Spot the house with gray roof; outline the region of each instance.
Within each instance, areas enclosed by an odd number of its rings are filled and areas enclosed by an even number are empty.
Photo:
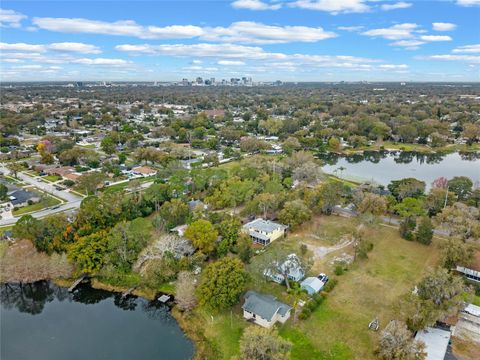
[[[266,328],[270,328],[278,321],[282,323],[286,322],[290,316],[291,312],[291,307],[277,300],[274,296],[266,294],[261,294],[254,291],[248,291],[245,295],[245,301],[242,307],[244,314],[244,318]]]
[[[285,232],[288,228],[288,226],[270,221],[271,220],[265,220],[261,218],[258,218],[244,225],[242,229],[244,233],[247,233],[251,238],[253,242],[263,245],[267,245],[271,242],[283,236],[285,236]]]

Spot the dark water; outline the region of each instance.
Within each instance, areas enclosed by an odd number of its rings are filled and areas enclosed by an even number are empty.
[[[72,295],[67,289],[58,287],[49,282],[38,282],[31,284],[1,284],[0,338],[1,342],[0,359],[7,360],[106,359],[166,359],[190,359],[193,354],[193,345],[184,335],[176,322],[170,314],[167,306],[135,297],[121,298],[120,294],[93,289],[86,285],[81,285]]]
[[[383,185],[387,185],[391,181],[409,177],[413,177],[426,182],[428,187],[431,182],[439,177],[445,177],[449,179],[455,176],[467,176],[474,182],[480,181],[480,153],[471,152],[467,153],[435,154],[424,154],[412,152],[393,152],[383,151],[381,152],[367,152],[350,156],[344,157],[333,154],[327,154],[319,157],[327,164],[322,168],[325,172],[333,174],[343,178],[358,181],[363,181],[372,180]]]

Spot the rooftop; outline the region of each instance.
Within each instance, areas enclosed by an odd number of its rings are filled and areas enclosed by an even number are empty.
[[[415,339],[419,340],[424,342],[426,346],[425,350],[427,354],[426,360],[440,360],[444,359],[448,346],[451,334],[450,331],[443,330],[441,329],[428,327],[424,330],[418,331]]]
[[[283,316],[292,308],[284,303],[278,301],[274,296],[265,294],[261,294],[254,291],[248,291],[245,295],[245,302],[242,307],[245,310],[249,312],[260,316],[268,321],[271,321],[276,312]]]
[[[244,228],[248,230],[252,230],[257,232],[259,231],[267,233],[270,233],[278,229],[282,230],[286,230],[287,226],[282,224],[276,223],[269,220],[265,220],[261,218],[258,218],[244,225]]]

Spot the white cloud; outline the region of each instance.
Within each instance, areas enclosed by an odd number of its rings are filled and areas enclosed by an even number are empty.
[[[383,65],[379,65],[380,70],[381,69],[388,70],[397,70],[408,69],[408,65],[404,64],[394,65],[396,64],[381,64]]]
[[[424,41],[414,40],[400,40],[389,44],[393,46],[408,47],[416,47],[425,44],[425,42]]]
[[[381,9],[386,11],[398,9],[403,9],[411,7],[412,5],[413,4],[409,3],[401,1],[402,2],[399,2],[391,4],[385,4],[381,5]]]
[[[461,46],[456,48],[451,52],[456,53],[480,53],[480,44],[475,44],[471,45],[469,45]]]
[[[296,7],[304,9],[313,10],[323,11],[331,13],[334,15],[341,13],[362,13],[367,12],[371,9],[365,2],[365,0],[299,0],[288,4],[289,6]]]
[[[93,54],[97,54],[102,51],[96,46],[88,44],[73,42],[61,42],[63,43],[39,44],[13,43],[0,43],[0,51],[32,52],[36,53],[41,52],[45,52],[49,50],[59,52],[76,53]]]
[[[456,4],[462,6],[468,7],[473,6],[480,6],[480,0],[457,0]]]
[[[361,30],[365,27],[363,26],[338,26],[337,29],[340,30],[352,32],[356,32]]]
[[[424,36],[420,36],[420,39],[424,41],[431,42],[450,41],[452,41],[452,39],[450,36],[442,35],[422,35]]]
[[[313,70],[316,68],[332,68],[358,71],[389,70],[389,68],[399,70],[405,69],[404,65],[396,65],[379,67],[379,65],[391,65],[389,64],[382,64],[382,60],[343,55],[322,55],[298,54],[289,54],[274,52],[268,52],[259,47],[234,44],[219,44],[202,43],[198,44],[172,44],[152,45],[148,44],[136,45],[120,45],[116,46],[116,50],[128,52],[133,55],[144,54],[158,55],[178,57],[211,58],[217,58],[217,64],[222,65],[236,65],[241,66],[245,64],[245,59],[256,63],[250,64],[248,69],[264,69],[263,72],[276,68],[291,71],[296,68],[300,71],[307,69]],[[192,65],[188,69],[192,70]],[[204,68],[198,66],[199,69]]]
[[[46,51],[45,45],[30,44],[22,43],[5,43],[1,42],[0,45],[0,51],[10,51],[31,52],[42,52]]]
[[[33,23],[40,28],[53,31],[72,33],[90,33],[137,37],[143,39],[184,39],[197,38],[201,40],[216,42],[233,42],[255,44],[271,44],[293,42],[313,42],[337,36],[335,33],[327,31],[320,27],[292,26],[275,26],[249,21],[234,22],[229,27],[202,27],[191,25],[175,25],[163,27],[153,26],[144,27],[130,20],[113,22],[106,22],[76,18],[34,18]]]
[[[200,60],[194,59],[193,61],[192,59],[192,64],[200,64],[203,62]]]
[[[451,61],[461,61],[471,63],[476,63],[474,64],[480,63],[480,56],[464,55],[458,55],[447,54],[443,55],[436,55],[426,56],[420,57],[420,59],[425,60],[432,60]]]
[[[81,59],[76,59],[71,62],[74,63],[86,65],[101,65],[116,66],[120,66],[129,64],[129,62],[123,59],[103,58],[93,58],[95,59],[87,58],[79,58]]]
[[[281,4],[269,4],[265,2],[258,0],[236,0],[231,4],[233,8],[239,9],[260,10],[277,10],[281,8]]]
[[[223,27],[205,28],[204,33],[200,38],[205,41],[224,42],[231,42],[255,44],[271,44],[293,42],[315,42],[326,39],[336,37],[335,33],[326,31],[321,27],[291,26],[275,26],[267,25],[250,21],[233,22],[228,28]]]
[[[37,17],[33,19],[32,23],[41,29],[58,32],[75,33],[91,33],[108,35],[129,36],[136,37],[144,39],[189,38],[197,36],[203,32],[200,27],[189,25],[184,26],[178,25],[163,27],[150,26],[146,27],[139,25],[135,22],[130,20],[111,22],[98,21],[80,18],[41,18]]]
[[[73,42],[64,42],[60,43],[53,43],[47,46],[49,50],[59,51],[64,52],[74,52],[88,54],[96,54],[101,53],[101,50],[96,46],[88,44]]]
[[[17,28],[21,26],[21,22],[22,20],[27,18],[28,17],[24,15],[13,10],[1,9],[0,10],[0,27],[8,27]]]
[[[221,60],[217,62],[219,65],[230,66],[234,66],[245,65],[245,62],[241,61],[229,60]]]
[[[399,40],[406,39],[414,37],[413,36],[412,32],[419,27],[418,25],[413,23],[404,23],[402,24],[397,24],[392,26],[388,28],[383,28],[373,29],[363,32],[362,35],[374,37],[380,37],[391,40]]]
[[[438,31],[451,31],[455,29],[456,28],[456,24],[451,23],[437,22],[433,22],[432,25],[433,30]]]

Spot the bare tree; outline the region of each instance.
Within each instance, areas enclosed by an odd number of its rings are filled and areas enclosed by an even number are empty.
[[[176,295],[175,300],[180,310],[188,312],[194,308],[197,304],[197,300],[195,294],[196,284],[196,280],[191,272],[183,271],[178,274],[178,278],[176,284]]]

